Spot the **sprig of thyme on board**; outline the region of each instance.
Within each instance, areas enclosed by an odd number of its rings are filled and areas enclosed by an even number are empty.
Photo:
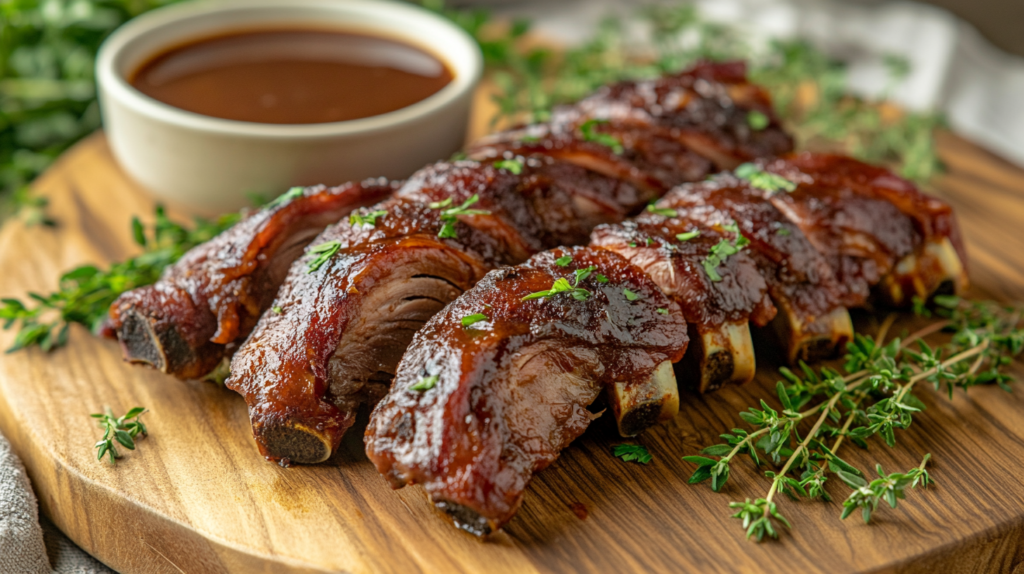
[[[147,411],[144,407],[134,407],[124,415],[116,418],[110,408],[106,408],[104,413],[90,414],[92,418],[96,419],[99,427],[104,430],[103,436],[94,446],[97,450],[97,460],[102,461],[105,455],[109,457],[110,465],[116,465],[116,459],[121,457],[117,450],[115,442],[130,450],[134,450],[138,435],[146,436],[148,432],[147,427],[141,421],[141,415]]]
[[[781,469],[764,471],[771,481],[765,497],[729,504],[738,511],[732,516],[742,519],[748,538],[778,537],[777,523],[790,526],[778,509],[778,494],[829,500],[825,487],[830,471],[853,490],[844,504],[843,519],[859,507],[866,523],[882,499],[895,508],[907,489],[933,482],[925,469],[929,454],[918,467],[907,472],[886,475],[880,466],[875,467],[880,478],[869,481],[863,472],[838,456],[845,440],[866,448],[868,439],[878,434],[890,448],[896,445],[896,430],[906,429],[926,405],[913,394],[916,385],[924,383],[947,392],[951,399],[955,389],[993,383],[1008,391],[1011,377],[1003,371],[1024,349],[1024,308],[943,296],[935,298],[937,321],[905,338],[884,339],[892,320],[887,320],[875,340],[858,334],[848,346],[843,369],[825,367],[815,370],[803,363],[798,373],[784,368],[776,389],[781,409],[774,409],[765,401],[739,414],[753,429],[735,429],[720,436],[726,442],[705,448],[700,455],[683,457],[697,467],[690,479],[691,484],[709,480],[713,491],[720,491],[728,479],[732,462],[740,455],[748,455],[757,467],[770,462]],[[923,339],[941,331],[948,332],[948,341],[934,348]]]

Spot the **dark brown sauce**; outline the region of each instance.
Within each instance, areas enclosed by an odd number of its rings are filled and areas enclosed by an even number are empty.
[[[414,104],[440,91],[453,77],[447,66],[437,58],[417,48],[391,39],[337,31],[292,29],[239,32],[200,40],[171,49],[149,60],[129,77],[130,84],[150,97],[178,108],[208,116],[240,121],[275,124],[307,124],[343,121],[383,114]]]

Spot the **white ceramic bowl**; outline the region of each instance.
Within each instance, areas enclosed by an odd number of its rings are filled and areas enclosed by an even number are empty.
[[[253,194],[271,198],[294,185],[335,184],[376,176],[402,178],[432,161],[449,156],[463,145],[474,91],[482,70],[482,58],[475,40],[451,22],[418,7],[385,0],[201,0],[161,8],[134,19],[116,31],[102,46],[96,63],[103,123],[114,154],[124,171],[162,200],[211,216],[248,205]],[[399,40],[431,53],[446,63],[455,77],[445,88],[418,103],[386,114],[342,122],[296,125],[263,124],[214,118],[179,109],[140,93],[125,78],[150,58],[171,47],[229,31],[303,26],[361,32]]]

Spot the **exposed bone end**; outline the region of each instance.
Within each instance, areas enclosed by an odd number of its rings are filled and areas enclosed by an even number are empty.
[[[305,464],[316,464],[326,461],[331,455],[334,448],[332,438],[325,433],[298,423],[277,424],[263,425],[256,429],[256,438],[263,455],[269,460],[277,461],[286,466],[292,463]]]
[[[690,345],[683,363],[690,380],[699,381],[697,390],[702,393],[713,391],[726,384],[743,384],[752,380],[756,370],[756,361],[748,322],[725,323],[716,329],[700,333],[694,324],[690,324]]]
[[[787,360],[790,364],[796,364],[800,361],[813,362],[834,357],[853,336],[852,321],[846,308],[839,307],[809,324],[804,324],[788,306],[779,306],[779,312],[772,324],[785,351]]]
[[[927,301],[936,295],[963,294],[969,285],[966,270],[956,250],[948,238],[941,238],[928,241],[918,253],[908,255],[898,262],[891,273],[882,279],[879,285],[878,292],[881,299],[893,306],[908,306],[915,296]]]
[[[486,518],[470,508],[464,505],[444,500],[435,501],[435,506],[450,517],[456,527],[477,536],[481,537],[486,536],[500,529],[501,525],[497,522]]]
[[[200,353],[187,342],[173,325],[165,328],[158,324],[157,320],[133,309],[129,309],[123,313],[120,327],[117,334],[125,360],[131,363],[146,365],[160,371],[183,379],[200,378],[213,370],[221,360],[222,354],[212,349],[204,349],[210,351]],[[210,343],[206,346],[219,347]]]
[[[675,375],[670,361],[662,361],[645,381],[618,382],[607,388],[609,405],[616,419],[620,435],[624,437],[636,436],[653,425],[673,418],[679,411],[679,395]]]

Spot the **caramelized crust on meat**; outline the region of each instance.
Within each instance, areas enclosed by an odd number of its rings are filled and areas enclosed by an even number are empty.
[[[321,186],[307,188],[297,197],[286,196],[249,216],[222,234],[190,251],[174,265],[166,269],[158,283],[127,292],[114,302],[110,310],[110,326],[118,336],[126,361],[144,364],[181,378],[196,378],[208,374],[235,348],[236,342],[247,336],[263,312],[268,309],[292,262],[301,255],[303,248],[325,227],[360,207],[376,203],[395,190],[395,185],[382,179],[329,188]]]
[[[449,200],[454,207],[475,193],[482,199],[469,209],[489,210],[496,215],[459,216],[460,224],[472,226],[474,234],[459,232],[459,240],[438,240],[440,224],[398,223],[393,235],[349,235],[343,222],[315,242],[339,241],[341,246],[330,262],[310,280],[305,268],[314,255],[296,263],[278,297],[279,315],[267,315],[234,359],[228,385],[246,396],[258,444],[266,458],[283,462],[319,462],[331,454],[361,403],[373,403],[386,390],[402,352],[418,326],[492,267],[521,262],[535,252],[562,244],[583,242],[596,224],[622,221],[678,183],[707,178],[715,162],[689,150],[679,132],[709,130],[704,147],[713,146],[724,163],[735,165],[748,156],[738,149],[749,144],[779,154],[790,150],[790,140],[775,123],[763,131],[780,133],[775,139],[732,128],[748,111],[728,100],[735,87],[755,110],[768,109],[752,90],[739,89],[746,81],[732,69],[728,87],[714,87],[714,72],[684,73],[680,78],[629,83],[630,90],[658,89],[674,84],[693,86],[667,89],[665,97],[674,89],[716,100],[657,110],[657,102],[640,111],[651,119],[639,123],[622,115],[598,123],[571,107],[561,108],[550,123],[500,134],[472,148],[471,156],[480,163],[440,164],[417,173],[397,194],[397,200],[409,212],[420,206]],[[645,403],[655,419],[671,411],[670,402],[655,400],[656,386],[643,393],[619,394],[622,432],[641,427],[631,405]],[[701,118],[691,121],[670,117],[703,109]],[[377,225],[390,225],[392,205],[372,207],[390,212]],[[412,245],[426,245],[416,257],[406,255]],[[439,213],[424,207],[424,217]]]
[[[609,250],[578,248],[547,251],[516,267],[492,271],[476,286],[435,316],[417,335],[401,363],[391,392],[375,411],[366,433],[367,452],[376,467],[396,488],[413,483],[422,484],[435,504],[453,517],[459,527],[479,535],[498,529],[516,513],[532,475],[544,468],[597,417],[587,409],[605,389],[647,385],[654,376],[672,376],[658,366],[679,360],[686,348],[686,325],[678,306],[639,270]],[[594,266],[590,273],[577,284],[589,294],[582,301],[566,292],[523,302],[529,294],[550,289],[562,277],[576,285],[576,273]],[[462,318],[481,312],[485,320],[464,327]],[[557,262],[564,254],[573,258],[565,266]]]

